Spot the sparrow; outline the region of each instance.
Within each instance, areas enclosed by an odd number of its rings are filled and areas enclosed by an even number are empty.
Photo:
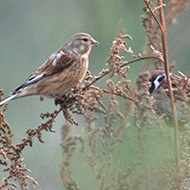
[[[24,83],[17,88],[6,98],[0,102],[0,106],[1,106],[11,100],[28,96],[37,95],[53,98],[56,96],[60,97],[67,93],[70,89],[77,86],[83,79],[88,69],[89,60],[89,56],[92,46],[98,46],[99,42],[93,39],[92,36],[86,33],[77,33],[69,39],[67,43],[63,47],[59,49],[55,52],[46,60],[44,64],[43,64],[32,73]]]
[[[151,85],[149,89],[150,96],[152,96],[154,101],[154,105],[162,112],[168,115],[172,116],[172,111],[171,104],[169,96],[169,92],[167,78],[164,70],[155,70],[150,73],[150,81]],[[177,117],[181,122],[185,123],[189,121],[190,121],[190,83],[189,83],[187,78],[183,75],[182,77],[177,75],[171,74],[170,75],[170,76],[172,84],[172,88],[174,96],[176,103]]]

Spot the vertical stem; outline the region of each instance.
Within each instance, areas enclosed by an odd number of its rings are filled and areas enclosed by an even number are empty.
[[[169,94],[172,108],[174,121],[175,125],[174,130],[174,135],[175,153],[175,158],[176,167],[177,174],[179,171],[179,163],[180,159],[179,152],[179,132],[178,121],[177,117],[176,104],[173,93],[172,89],[172,85],[170,77],[169,64],[168,57],[167,40],[166,31],[166,27],[164,13],[163,7],[160,8],[160,13],[161,29],[162,41],[163,47],[163,51],[165,63],[165,70],[167,77],[169,89]],[[162,0],[158,0],[158,4],[160,7],[163,3],[163,1]]]

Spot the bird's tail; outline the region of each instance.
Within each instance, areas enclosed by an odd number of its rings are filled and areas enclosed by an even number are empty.
[[[13,95],[11,95],[6,98],[2,101],[0,102],[0,106],[1,106],[9,101],[13,99],[18,95],[15,94]]]

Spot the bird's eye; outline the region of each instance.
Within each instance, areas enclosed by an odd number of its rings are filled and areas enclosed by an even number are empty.
[[[83,38],[83,41],[86,42],[89,40],[87,38]]]

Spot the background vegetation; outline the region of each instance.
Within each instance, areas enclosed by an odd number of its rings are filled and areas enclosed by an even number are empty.
[[[92,75],[98,75],[102,68],[106,68],[106,60],[110,55],[110,49],[112,42],[119,32],[122,20],[125,31],[134,39],[131,41],[127,40],[128,46],[136,53],[141,53],[144,49],[146,42],[145,30],[142,25],[142,18],[144,2],[135,0],[101,1],[96,0],[90,1],[83,0],[79,1],[26,1],[22,0],[16,1],[6,0],[0,0],[0,61],[1,65],[0,74],[0,85],[6,95],[26,79],[32,71],[44,62],[49,55],[65,43],[74,33],[83,31],[91,34],[94,38],[100,42],[100,46],[93,49],[90,58],[90,70]],[[91,152],[92,159],[89,159],[89,152],[81,153],[81,140],[80,135],[85,138],[90,134],[86,132],[86,122],[83,117],[79,115],[75,115],[75,119],[80,125],[74,126],[70,129],[70,135],[73,135],[71,142],[78,142],[70,145],[74,147],[76,152],[70,161],[72,166],[66,172],[72,172],[73,178],[64,178],[63,167],[63,161],[68,160],[62,152],[65,151],[63,143],[60,147],[61,141],[62,127],[66,121],[60,113],[54,124],[55,133],[47,133],[43,132],[43,139],[46,143],[41,143],[34,138],[33,147],[24,149],[22,156],[24,159],[23,163],[33,172],[29,175],[39,182],[39,189],[63,189],[69,187],[69,183],[74,184],[72,179],[78,183],[71,187],[76,190],[78,185],[82,189],[95,189],[102,187],[117,189],[156,189],[165,176],[169,179],[173,161],[173,147],[168,137],[173,129],[161,127],[155,123],[151,124],[152,128],[149,131],[150,126],[144,126],[145,130],[141,131],[138,127],[143,125],[134,124],[134,119],[132,118],[124,125],[125,129],[122,133],[121,141],[115,151],[111,149],[112,142],[105,142],[110,146],[97,144],[96,150],[100,152],[102,157],[108,153],[112,152],[114,156],[114,161],[108,156],[103,164],[97,163],[98,166],[92,165],[95,155]],[[14,143],[20,143],[20,139],[26,136],[25,131],[40,125],[42,121],[39,115],[48,111],[52,113],[55,109],[54,101],[46,99],[41,102],[38,97],[31,97],[11,102],[6,113],[6,119],[10,125],[14,136]],[[173,72],[175,73],[179,70],[188,76],[190,68],[189,64],[189,48],[190,40],[188,31],[190,30],[189,16],[190,10],[189,4],[184,11],[178,14],[176,22],[167,29],[168,35],[169,60],[178,62]],[[141,61],[130,66],[130,72],[127,73],[127,80],[131,80],[131,84],[135,86],[136,79],[144,66]],[[96,122],[95,129],[104,127],[104,119],[99,113],[99,118]],[[96,83],[96,86],[107,86],[102,84],[109,78],[105,77]],[[125,111],[126,104],[119,99],[121,111]],[[133,59],[130,54],[122,52],[128,61]],[[0,179],[6,177],[5,172],[0,172]],[[99,137],[95,136],[98,142],[104,140],[103,136]],[[119,118],[115,123],[115,128],[121,124]],[[106,181],[102,179],[108,175]],[[164,168],[166,172],[162,176]],[[106,184],[100,184],[103,180]],[[150,60],[144,64],[152,62]],[[110,165],[114,168],[110,170]],[[169,170],[166,166],[171,166]],[[0,166],[0,171],[4,169]],[[66,142],[70,142],[68,138]]]

